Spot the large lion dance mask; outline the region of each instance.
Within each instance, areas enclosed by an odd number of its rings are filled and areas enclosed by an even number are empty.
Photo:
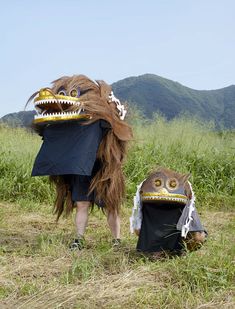
[[[101,201],[105,208],[111,211],[118,211],[122,202],[124,194],[124,178],[122,170],[122,165],[126,150],[126,145],[128,141],[132,139],[132,131],[129,125],[125,121],[126,110],[123,104],[114,96],[111,86],[100,80],[94,81],[83,75],[77,75],[70,77],[63,77],[54,81],[51,88],[43,88],[32,95],[26,104],[33,100],[36,113],[33,124],[35,130],[40,134],[46,126],[58,123],[79,121],[81,125],[88,126],[99,120],[103,120],[109,125],[109,129],[99,145],[96,158],[100,164],[100,168],[93,178],[90,187],[90,192],[95,192],[96,196],[96,200]],[[57,195],[55,207],[58,219],[63,211],[67,214],[73,209],[73,204],[68,186],[60,175],[51,175],[50,180],[56,185]]]

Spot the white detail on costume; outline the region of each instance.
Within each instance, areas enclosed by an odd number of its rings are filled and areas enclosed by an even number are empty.
[[[35,106],[46,104],[50,104],[55,103],[65,104],[78,106],[82,103],[78,102],[76,102],[71,100],[55,99],[49,99],[45,100],[41,100],[37,101],[33,104],[35,104]]]
[[[134,205],[132,209],[132,215],[130,218],[130,232],[133,233],[134,233],[135,230],[140,230],[142,222],[142,203],[140,195],[140,189],[142,185],[145,180],[142,183],[137,186],[137,189],[136,194],[134,197]]]
[[[99,86],[98,82],[97,81],[92,79],[92,81],[95,85]]]
[[[81,113],[83,109],[81,107],[79,110],[68,112],[57,112],[48,114],[47,111],[48,110],[43,111],[41,114],[37,113],[37,115],[34,115],[34,119],[44,118],[46,119],[48,117],[57,117],[59,118],[63,116],[67,117],[69,116],[80,115],[80,113]]]
[[[109,103],[113,102],[115,103],[117,108],[119,112],[120,119],[123,120],[124,120],[124,119],[126,115],[127,111],[124,106],[124,105],[121,104],[120,100],[116,98],[113,92],[112,90],[109,96],[109,101],[108,101]]]
[[[188,205],[185,206],[188,207],[188,216],[185,223],[182,227],[181,232],[181,236],[185,238],[186,238],[187,235],[189,231],[190,225],[193,219],[192,214],[195,209],[195,195],[192,189],[192,186],[190,182],[188,180],[188,183],[190,187],[192,195],[192,198],[190,200]]]

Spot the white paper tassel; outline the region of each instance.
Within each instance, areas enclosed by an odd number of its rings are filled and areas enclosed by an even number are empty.
[[[190,182],[188,180],[188,183],[190,187],[192,195],[192,197],[189,203],[186,207],[188,207],[188,216],[185,223],[182,227],[181,232],[181,236],[185,238],[186,238],[187,235],[189,231],[191,222],[192,222],[193,218],[192,219],[192,214],[195,209],[195,195],[192,189],[192,186]]]
[[[119,112],[120,119],[123,120],[124,120],[125,116],[127,112],[127,111],[124,106],[124,105],[121,104],[120,100],[116,98],[113,92],[112,90],[109,96],[109,103],[113,102],[115,103],[117,108]]]
[[[134,233],[135,230],[140,230],[142,222],[142,204],[140,194],[140,189],[142,185],[145,180],[142,183],[137,186],[137,190],[133,200],[134,204],[133,208],[132,209],[132,215],[130,218],[130,232],[133,233]]]

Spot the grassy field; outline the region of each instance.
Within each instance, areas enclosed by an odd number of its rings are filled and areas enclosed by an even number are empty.
[[[111,238],[104,215],[96,209],[91,215],[86,236],[86,249],[80,252],[72,253],[68,250],[68,244],[74,236],[73,218],[62,218],[57,225],[52,214],[53,192],[46,179],[38,177],[30,178],[33,161],[40,145],[40,138],[21,129],[0,128],[0,287],[0,308],[156,308],[164,309],[197,308],[235,308],[234,285],[235,254],[234,239],[235,173],[235,143],[234,134],[230,132],[215,133],[211,127],[194,120],[179,119],[168,123],[162,117],[158,117],[151,123],[139,120],[134,124],[135,139],[131,144],[125,166],[125,172],[127,180],[127,199],[122,211],[122,227],[123,243],[117,251],[111,247]],[[131,213],[132,199],[137,184],[145,177],[147,172],[160,165],[182,172],[192,173],[191,181],[197,197],[197,205],[201,218],[209,233],[209,239],[202,249],[180,258],[167,259],[163,261],[153,261],[149,258],[135,253],[136,237],[129,234],[129,217]]]

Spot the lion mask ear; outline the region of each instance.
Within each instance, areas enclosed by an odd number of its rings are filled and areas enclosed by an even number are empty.
[[[192,194],[193,194],[191,185],[188,180],[189,180],[189,179],[191,176],[191,174],[189,173],[182,176],[182,182],[183,182],[185,186],[185,190],[186,196],[190,199],[192,198]]]
[[[112,90],[111,86],[107,84],[107,83],[102,80],[98,80],[96,81],[99,86],[100,90],[100,94],[101,98],[107,101],[109,101],[109,96]]]
[[[182,182],[184,183],[189,180],[189,179],[191,176],[191,175],[189,172],[188,174],[184,174],[181,179]]]

